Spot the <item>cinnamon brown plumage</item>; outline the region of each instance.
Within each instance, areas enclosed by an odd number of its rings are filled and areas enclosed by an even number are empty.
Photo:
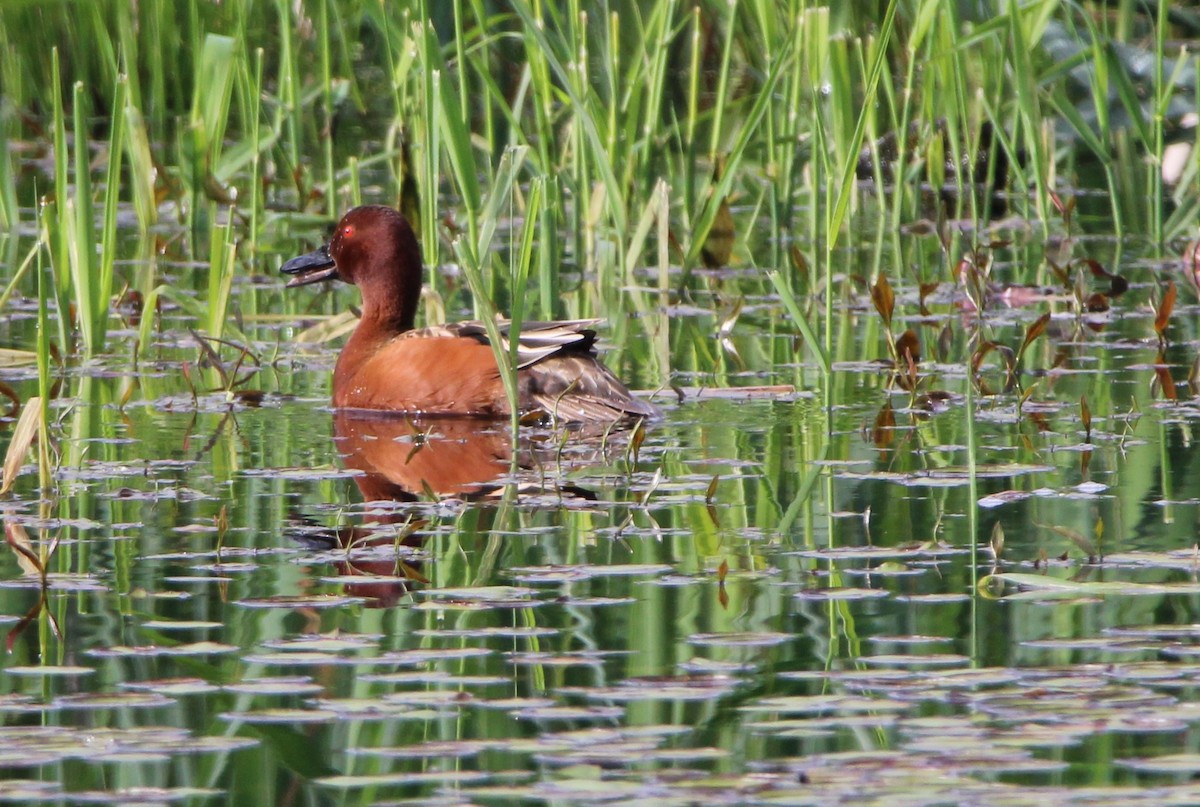
[[[362,294],[362,318],[338,358],[333,379],[333,405],[340,408],[495,417],[509,416],[509,403],[483,322],[468,322],[414,329],[422,269],[420,251],[411,227],[399,212],[384,206],[362,206],[345,213],[329,243],[313,252],[287,261],[280,270],[295,276],[287,286],[305,285],[327,279],[340,279],[358,286]],[[635,397],[594,355],[596,319],[540,323],[523,323],[517,336],[518,394],[521,413],[542,412],[562,422],[586,423],[657,417],[657,408]],[[502,339],[512,339],[507,323],[501,324]]]

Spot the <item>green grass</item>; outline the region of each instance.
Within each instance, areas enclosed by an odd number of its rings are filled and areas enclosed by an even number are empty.
[[[779,232],[813,234],[835,246],[849,207],[861,204],[848,181],[863,138],[943,120],[950,138],[943,146],[952,156],[973,148],[970,136],[987,119],[1004,132],[1006,145],[1029,156],[1023,172],[1034,205],[1025,211],[1049,222],[1046,192],[1060,160],[1043,128],[1048,116],[1063,117],[1087,150],[1109,158],[1121,135],[1107,118],[1110,88],[1126,110],[1136,146],[1153,156],[1161,150],[1170,102],[1184,61],[1169,75],[1160,67],[1141,90],[1106,43],[1149,27],[1158,65],[1167,64],[1166,19],[1139,17],[1127,6],[1117,22],[1044,0],[991,19],[971,19],[943,3],[915,0],[830,9],[805,2],[690,5],[674,1],[561,5],[522,0],[503,13],[480,1],[458,0],[429,17],[423,6],[386,11],[377,3],[316,3],[298,18],[292,4],[184,4],[184,11],[160,0],[129,6],[97,4],[76,15],[69,3],[16,4],[5,9],[6,138],[21,140],[38,137],[11,114],[18,109],[36,119],[59,84],[68,121],[91,141],[111,139],[109,157],[127,154],[127,166],[59,167],[55,191],[77,188],[76,217],[89,214],[91,172],[123,174],[122,203],[134,204],[141,229],[155,224],[152,186],[189,224],[192,254],[206,254],[207,218],[235,192],[254,249],[265,225],[264,209],[301,208],[336,216],[349,202],[351,157],[399,166],[396,132],[405,132],[415,152],[426,255],[433,264],[450,255],[438,223],[450,212],[477,239],[479,205],[505,147],[530,146],[521,182],[545,178],[550,260],[537,262],[546,272],[566,259],[613,282],[645,258],[598,242],[627,243],[661,176],[672,188],[672,228],[685,270],[695,266],[719,204],[732,193],[750,196]],[[1091,66],[1094,128],[1079,118],[1063,94],[1068,77],[1037,50],[1049,22],[1065,26],[1082,42],[1078,65]],[[10,220],[32,204],[31,189],[7,165],[0,172],[0,215]],[[908,190],[882,203],[892,224],[912,218],[918,199]],[[385,200],[399,197],[399,169],[385,176],[373,195]],[[1130,178],[1155,200],[1164,198],[1155,171]],[[1156,200],[1150,225],[1161,242],[1166,214]],[[780,252],[755,262],[787,271]],[[92,125],[86,114],[112,110],[108,124]],[[719,157],[727,165],[714,186],[710,166]],[[928,156],[902,144],[901,162]],[[1150,114],[1134,114],[1148,92]],[[814,205],[814,192],[835,195]]]
[[[414,218],[428,265],[461,264],[466,280],[430,271],[431,319],[467,309],[531,319],[602,316],[610,320],[611,359],[641,387],[663,387],[679,376],[734,384],[739,366],[762,372],[801,357],[794,381],[819,384],[831,404],[842,394],[830,373],[837,362],[885,355],[893,332],[870,319],[859,343],[851,305],[882,274],[899,290],[954,279],[964,253],[1007,261],[1007,282],[1055,282],[1046,259],[1048,238],[1094,232],[1143,235],[1157,253],[1194,234],[1198,161],[1192,156],[1180,187],[1166,189],[1156,166],[1185,90],[1186,69],[1163,11],[1149,16],[1130,3],[1107,15],[1050,0],[1008,5],[1004,13],[976,16],[971,7],[921,0],[822,5],[801,0],[687,4],[678,0],[494,4],[476,0],[396,6],[375,1],[244,4],[148,0],[132,4],[14,3],[0,11],[4,98],[0,134],[11,147],[0,160],[0,220],[9,232],[40,232],[55,307],[53,343],[68,361],[127,351],[110,340],[112,299],[123,287],[137,289],[150,306],[138,329],[137,355],[155,356],[159,305],[180,306],[207,336],[249,344],[256,334],[243,317],[344,310],[353,298],[268,294],[252,283],[360,200],[399,204]],[[1036,235],[1010,247],[988,247],[994,236],[938,224],[946,216],[986,225],[988,205],[941,163],[973,161],[986,125],[1013,166],[1010,208]],[[749,360],[715,345],[705,328],[673,321],[667,306],[712,296],[712,326],[736,333],[744,301],[769,298],[772,348],[752,347]],[[864,191],[855,173],[865,146],[879,180],[884,170],[871,143],[898,132],[894,191]],[[5,295],[36,295],[29,236],[0,235],[12,272]],[[753,269],[735,283],[711,279],[703,270],[710,247],[732,229],[728,263]],[[1053,194],[1072,187],[1104,189],[1070,225],[1054,209]],[[982,319],[959,329],[950,316],[944,324],[956,352],[993,337]],[[960,186],[941,210],[931,210],[923,184]],[[940,239],[906,237],[904,227],[922,217],[934,218]],[[1140,47],[1155,67],[1138,73],[1129,54]],[[1050,54],[1060,40],[1074,47],[1066,62]],[[26,156],[40,147],[53,158],[34,167]]]

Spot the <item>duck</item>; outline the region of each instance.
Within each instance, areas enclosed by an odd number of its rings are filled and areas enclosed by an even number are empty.
[[[419,244],[410,223],[398,210],[380,204],[355,207],[342,216],[330,240],[318,249],[284,262],[279,271],[289,276],[288,289],[334,279],[357,285],[362,297],[361,317],[337,359],[333,375],[332,402],[334,408],[423,415],[462,416],[496,419],[511,417],[510,405],[484,322],[474,321],[416,328],[415,324],[422,284],[423,264]],[[597,318],[549,322],[525,322],[514,335],[509,322],[499,322],[504,352],[510,351],[509,341],[516,337],[518,404],[521,421],[547,419],[563,425],[630,422],[655,419],[661,416],[656,406],[635,396],[595,355]]]

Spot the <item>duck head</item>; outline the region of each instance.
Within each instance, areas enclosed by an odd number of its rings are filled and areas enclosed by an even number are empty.
[[[422,279],[422,262],[420,249],[412,229],[403,215],[390,207],[370,205],[353,208],[342,217],[328,243],[310,253],[293,258],[282,265],[281,272],[293,276],[287,283],[288,288],[336,279],[356,285],[363,295],[363,316],[386,320],[401,331],[413,328]]]

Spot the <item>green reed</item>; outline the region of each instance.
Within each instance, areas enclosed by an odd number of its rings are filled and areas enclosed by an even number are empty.
[[[888,3],[880,20],[857,7],[751,0],[705,6],[671,0],[559,4],[521,0],[503,13],[477,0],[389,7],[376,3],[173,4],[149,0],[135,5],[95,4],[76,14],[55,3],[36,13],[6,6],[0,36],[10,48],[0,60],[9,109],[28,111],[47,98],[55,157],[49,238],[59,310],[75,309],[84,350],[101,351],[107,341],[101,308],[120,282],[114,231],[120,205],[131,204],[142,233],[157,223],[162,208],[187,222],[186,258],[212,255],[212,236],[244,245],[234,263],[275,250],[280,210],[315,210],[333,217],[352,199],[419,200],[418,228],[428,263],[438,265],[459,227],[478,245],[483,205],[502,152],[513,145],[529,147],[515,185],[541,181],[544,206],[530,278],[536,289],[529,315],[619,315],[637,306],[629,287],[659,260],[659,237],[667,238],[669,260],[684,267],[676,288],[687,293],[714,221],[735,203],[733,262],[764,266],[760,289],[784,296],[784,307],[803,333],[825,328],[820,351],[826,363],[839,324],[830,269],[852,220],[868,209],[891,243],[872,254],[872,270],[931,278],[950,271],[959,236],[954,235],[940,266],[927,261],[923,246],[900,236],[901,226],[922,214],[918,184],[948,181],[941,162],[970,162],[980,128],[987,121],[1014,169],[1015,209],[1032,213],[1047,232],[1056,220],[1048,195],[1055,177],[1069,173],[1075,154],[1055,149],[1050,122],[1057,117],[1100,162],[1117,232],[1143,228],[1156,241],[1189,231],[1187,188],[1173,192],[1182,207],[1169,217],[1161,179],[1139,156],[1159,157],[1184,58],[1173,61],[1165,10],[1147,17],[1126,5],[1118,15],[1098,16],[1049,0],[1017,5],[989,18],[930,0]],[[1074,64],[1089,64],[1094,123],[1083,119],[1064,70],[1039,51],[1052,22],[1064,25],[1086,45]],[[855,166],[863,145],[888,132],[899,132],[895,192],[870,199],[856,189]],[[1111,42],[1131,41],[1148,20],[1155,63],[1148,95],[1112,51]],[[8,155],[0,166],[0,217],[10,225],[33,200]],[[7,111],[0,125],[9,144],[37,135]],[[644,211],[659,209],[660,181],[667,185],[665,227],[644,228]],[[195,270],[183,283],[203,293],[232,287]],[[954,215],[985,219],[973,194],[961,191]],[[667,333],[675,353],[700,353],[692,335]],[[492,296],[506,294],[506,282],[489,270],[484,288]],[[1113,94],[1132,123],[1118,128],[1109,113]],[[232,206],[232,233],[219,233],[211,221]],[[91,139],[107,144],[108,161],[92,166]],[[565,287],[563,267],[583,272],[584,286]],[[800,272],[792,246],[817,269],[813,279]],[[69,345],[71,324],[62,322],[57,340]],[[757,235],[764,216],[775,239]],[[1195,157],[1186,186],[1196,183]]]
[[[454,241],[454,250],[470,286],[476,306],[476,317],[483,322],[498,366],[510,408],[512,433],[515,441],[520,421],[519,394],[517,383],[517,338],[522,316],[522,307],[516,300],[524,297],[530,257],[528,250],[522,249],[512,266],[510,281],[514,301],[511,325],[511,345],[502,335],[498,318],[499,312],[493,302],[493,294],[488,293],[485,269],[491,262],[487,256],[493,252],[492,243],[502,214],[511,206],[516,178],[527,151],[522,148],[505,153],[498,168],[496,182],[489,195],[486,206],[471,217],[478,225],[477,240],[472,240],[470,234],[463,234]],[[527,241],[531,238],[540,206],[541,193],[535,191],[531,196],[531,218],[526,221]],[[513,451],[514,463],[518,452]]]
[[[14,229],[19,218],[16,184],[12,155],[10,130],[11,126],[6,116],[0,113],[0,158],[0,227],[7,231]]]

